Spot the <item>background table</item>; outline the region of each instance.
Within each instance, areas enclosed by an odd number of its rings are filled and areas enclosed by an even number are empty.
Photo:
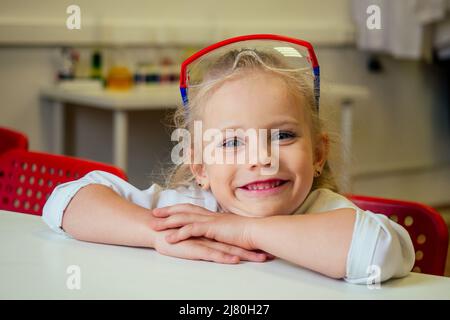
[[[157,110],[174,108],[181,103],[181,98],[179,94],[179,88],[177,84],[150,85],[143,88],[138,88],[127,91],[117,91],[93,89],[91,90],[81,89],[69,89],[57,86],[45,88],[41,90],[41,94],[42,102],[52,107],[53,148],[52,153],[64,154],[65,147],[64,143],[65,139],[65,112],[66,104],[70,103],[94,108],[105,109],[113,112],[113,164],[127,171],[128,129],[128,112],[135,110]]]
[[[50,230],[44,223],[40,217],[4,211],[0,211],[0,299],[196,299],[419,299],[450,299],[450,278],[413,273],[404,278],[391,280],[381,284],[381,289],[370,289],[364,285],[353,285],[340,280],[334,280],[277,259],[267,263],[254,263],[246,262],[236,265],[226,265],[200,261],[193,261],[163,256],[151,249],[126,247],[89,243],[65,238]],[[71,265],[79,266],[80,270],[81,289],[69,290],[66,284],[71,274],[66,273]]]

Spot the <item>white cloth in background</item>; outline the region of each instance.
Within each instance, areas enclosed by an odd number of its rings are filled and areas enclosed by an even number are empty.
[[[433,42],[434,48],[436,49],[438,57],[443,60],[450,59],[450,0],[447,0],[447,14],[446,19],[440,22],[435,26],[435,30]]]
[[[373,277],[373,269],[367,269],[371,266],[378,266],[381,272],[379,280],[384,281],[392,278],[405,277],[415,264],[415,253],[413,245],[408,233],[402,226],[390,220],[386,216],[361,209],[343,196],[326,189],[317,189],[311,192],[294,214],[313,214],[341,208],[353,208],[356,212],[356,216],[351,245],[347,260],[347,273],[344,279],[348,282],[358,284],[367,284]],[[149,209],[183,203],[191,203],[215,212],[219,211],[218,203],[212,193],[194,186],[172,190],[165,190],[155,184],[145,190],[140,190],[116,176],[102,171],[93,171],[80,179],[62,184],[56,187],[50,196],[43,209],[43,219],[50,228],[60,234],[70,237],[61,227],[64,212],[70,201],[80,189],[90,184],[100,184],[109,187],[124,198],[136,204]]]
[[[356,25],[357,37],[357,47],[363,50],[384,53],[389,53],[398,58],[418,59],[422,58],[424,29],[425,25],[444,19],[446,8],[446,0],[429,0],[425,1],[419,0],[352,0],[352,14]],[[379,6],[381,13],[381,29],[368,30],[366,22],[370,15],[365,11],[371,5],[375,5]]]

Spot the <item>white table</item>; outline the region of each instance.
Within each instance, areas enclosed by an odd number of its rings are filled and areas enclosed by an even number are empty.
[[[0,299],[178,299],[370,299],[450,299],[450,278],[413,273],[404,278],[392,280],[381,284],[381,289],[370,289],[364,285],[352,285],[340,280],[335,280],[279,260],[263,263],[244,262],[238,265],[225,265],[208,262],[184,260],[160,255],[152,249],[125,247],[90,243],[65,238],[51,231],[43,222],[40,217],[4,211],[0,211]],[[69,266],[79,266],[80,289],[68,289],[67,284],[68,278],[75,275]]]
[[[181,103],[178,84],[165,84],[161,85],[152,85],[127,91],[114,91],[99,89],[69,89],[65,87],[55,86],[42,89],[41,92],[42,101],[52,107],[52,122],[53,153],[64,154],[65,129],[64,125],[65,121],[65,105],[69,103],[90,107],[109,110],[113,112],[113,163],[117,166],[125,170],[127,169],[128,127],[128,112],[135,110],[152,110],[174,108]]]

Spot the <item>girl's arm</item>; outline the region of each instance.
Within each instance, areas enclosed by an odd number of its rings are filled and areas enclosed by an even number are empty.
[[[251,250],[259,249],[299,265],[335,278],[344,278],[348,283],[365,284],[406,276],[413,267],[415,260],[415,252],[410,236],[404,228],[383,215],[352,208],[342,208],[320,213],[312,213],[300,215],[284,215],[259,218],[253,218],[224,213],[217,214],[194,205],[177,205],[154,210],[153,214],[157,219],[152,222],[152,227],[156,230],[163,230],[173,228],[180,228],[166,238],[171,244],[193,237],[203,236]]]
[[[79,240],[101,243],[143,247],[154,247],[154,239],[156,232],[149,227],[152,219],[154,219],[148,210],[124,199],[110,188],[99,184],[91,184],[79,190],[70,203],[65,211],[62,222],[62,226],[63,230],[75,238]]]
[[[345,278],[348,252],[350,248],[355,220],[355,209],[344,208],[322,213],[290,216],[274,216],[254,220],[250,225],[250,238],[253,246],[261,249],[293,263],[313,270],[334,278]]]
[[[152,222],[153,228],[157,230],[182,227],[167,239],[172,243],[194,237],[203,236],[242,247],[249,250],[258,249],[296,264],[313,270],[334,278],[343,278],[346,274],[346,264],[354,227],[356,214],[354,209],[344,208],[322,213],[299,215],[283,215],[260,218],[246,217],[225,213],[217,214],[209,212],[205,209],[192,205],[177,205],[169,207],[156,209],[153,213],[158,219]]]

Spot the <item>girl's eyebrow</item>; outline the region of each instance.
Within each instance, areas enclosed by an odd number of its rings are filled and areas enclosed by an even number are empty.
[[[290,119],[286,119],[278,121],[274,121],[270,123],[267,127],[268,128],[278,128],[288,126],[293,126],[298,127],[300,124],[301,123],[297,120],[289,118]]]
[[[257,126],[261,128],[266,128],[273,129],[285,127],[290,126],[298,127],[301,123],[297,120],[289,117],[289,118],[278,119],[268,123],[263,126]],[[238,129],[243,128],[243,126],[238,124],[232,123],[228,125],[222,126],[219,130],[223,131],[227,129]]]

